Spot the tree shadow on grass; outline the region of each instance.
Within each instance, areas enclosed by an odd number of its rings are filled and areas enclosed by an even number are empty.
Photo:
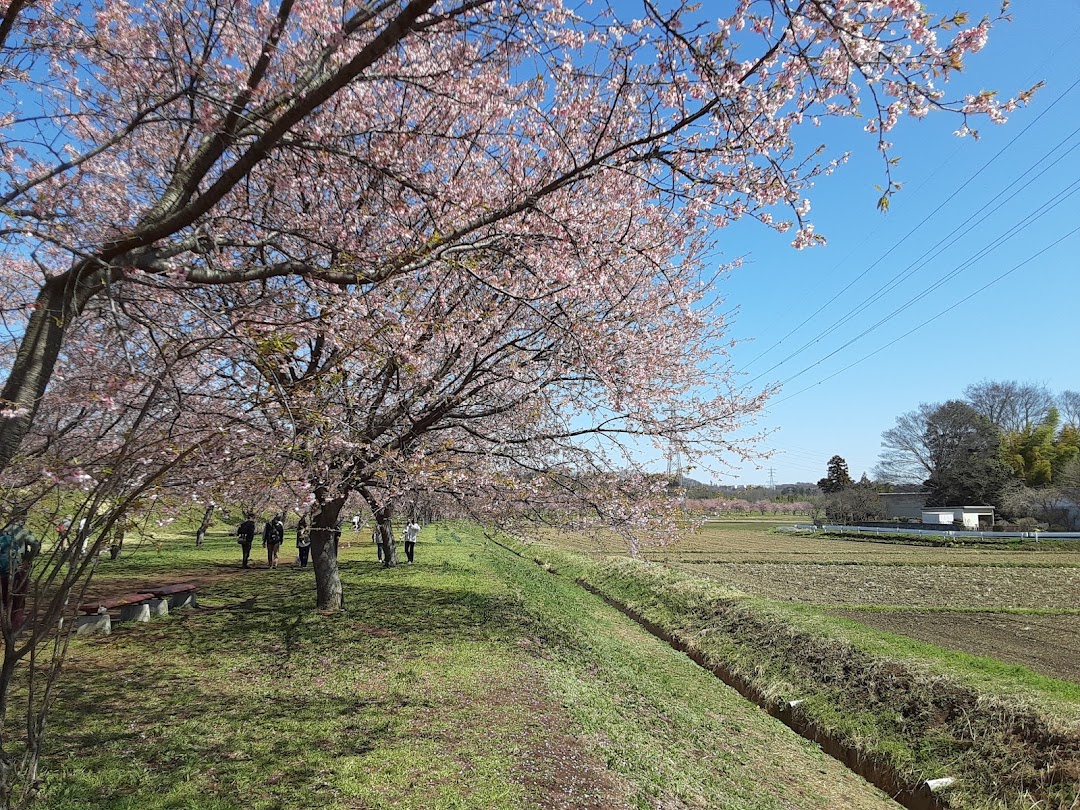
[[[166,793],[173,798],[162,806],[207,807],[297,807],[326,805],[340,762],[359,761],[400,737],[409,745],[422,745],[426,738],[416,718],[441,713],[443,705],[419,688],[440,666],[430,655],[463,642],[509,643],[521,634],[521,604],[503,592],[464,585],[469,579],[441,576],[442,568],[382,571],[376,562],[354,561],[342,564],[348,603],[342,612],[328,616],[314,611],[314,581],[309,569],[258,570],[209,582],[198,594],[204,608],[187,609],[145,624],[119,626],[113,636],[80,641],[59,689],[46,762],[48,807],[62,809],[79,807],[126,808]],[[186,785],[205,799],[188,800],[172,793]]]
[[[164,791],[183,791],[185,785],[224,804],[183,804],[180,798],[164,806],[293,807],[324,806],[337,763],[364,757],[399,734],[395,717],[431,707],[427,697],[401,688],[386,688],[379,682],[378,663],[392,658],[396,639],[363,635],[354,622],[319,615],[286,602],[278,605],[266,594],[219,611],[192,611],[136,627],[121,627],[115,635],[94,643],[92,660],[76,660],[59,688],[46,765],[47,774],[64,777],[47,779],[50,807],[128,807],[114,793],[151,799]]]
[[[290,695],[259,682],[227,685],[216,691],[207,680],[162,685],[167,667],[124,672],[119,679],[107,673],[82,681],[77,690],[59,696],[65,708],[46,761],[46,773],[60,778],[46,780],[46,804],[51,807],[127,807],[128,798],[137,800],[132,806],[148,806],[147,801],[161,801],[161,806],[180,806],[160,799],[168,792],[203,795],[207,807],[318,806],[326,802],[329,778],[337,760],[364,757],[394,736],[393,714],[403,706],[399,694],[355,696],[299,688]],[[205,806],[197,801],[184,807]]]
[[[198,594],[201,606],[136,626],[122,625],[113,636],[79,641],[58,699],[46,763],[46,805],[52,810],[132,810],[150,805],[195,810],[263,810],[311,807],[388,807],[406,797],[416,807],[440,793],[463,805],[485,779],[502,796],[518,765],[487,762],[513,750],[512,764],[529,752],[528,791],[554,797],[547,806],[601,807],[564,788],[566,751],[573,748],[557,703],[547,707],[531,685],[528,658],[540,654],[540,645],[519,646],[524,635],[538,632],[514,592],[459,554],[443,563],[435,551],[419,565],[384,571],[374,560],[345,560],[341,565],[347,600],[345,610],[328,616],[314,610],[314,581],[311,569],[256,570],[207,582]],[[429,781],[414,784],[418,762],[432,774]],[[585,768],[577,781],[593,785],[596,775]],[[544,753],[550,737],[556,753]]]

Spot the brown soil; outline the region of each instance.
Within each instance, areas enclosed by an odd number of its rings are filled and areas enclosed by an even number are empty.
[[[580,737],[575,736],[565,709],[536,685],[542,681],[542,675],[528,664],[523,664],[508,680],[498,677],[483,685],[484,700],[480,705],[471,697],[462,697],[476,712],[476,727],[484,734],[490,733],[490,744],[494,750],[513,750],[516,756],[515,777],[525,789],[528,810],[629,810],[629,788],[595,756],[589,752]],[[447,727],[441,734],[448,751],[454,748],[460,730]],[[430,721],[420,725],[436,736],[431,730],[438,727],[439,709],[431,709]],[[536,645],[529,639],[524,638],[518,643],[526,650]],[[508,735],[504,730],[517,728]]]
[[[580,739],[574,737],[564,713],[552,705],[531,700],[521,707],[529,718],[531,744],[522,751],[516,771],[525,787],[531,803],[539,810],[611,810],[629,808],[626,786],[617,782],[615,777],[598,759],[586,752]]]
[[[1080,606],[1080,567],[1059,567],[1051,568],[998,566],[890,565],[829,565],[817,563],[718,563],[674,566],[691,573],[707,575],[747,593],[779,600],[832,605],[881,605],[905,607],[961,607],[981,609],[1009,608],[1075,609]]]
[[[666,546],[646,548],[644,552],[647,557],[670,562],[754,562],[834,562],[975,565],[1055,565],[1080,566],[1080,540],[1069,547],[1048,547],[1044,544],[1029,544],[1023,547],[1006,549],[970,546],[936,547],[773,532],[760,528],[731,528],[720,525],[708,525],[698,533],[683,535]]]
[[[1021,615],[994,613],[981,613],[838,610],[835,615],[854,620],[874,628],[911,637],[921,641],[1025,666],[1046,675],[1080,682],[1080,615]]]

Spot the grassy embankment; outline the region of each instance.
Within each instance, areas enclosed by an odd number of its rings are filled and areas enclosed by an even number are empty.
[[[534,545],[521,549],[571,579],[579,579],[651,621],[768,701],[801,700],[794,713],[874,761],[885,763],[909,785],[944,775],[958,778],[948,797],[956,808],[1073,808],[1080,799],[1080,685],[1036,674],[1027,669],[878,632],[810,606],[747,597],[693,574],[627,560],[590,558]],[[730,549],[712,545],[712,554],[739,560],[742,554],[767,555],[764,545],[779,546],[784,560],[807,554],[786,539],[752,537]],[[707,550],[671,548],[655,555],[681,558]]]
[[[75,640],[52,720],[42,806],[55,810],[342,808],[710,808],[886,808],[889,800],[574,583],[492,545],[469,527],[427,527],[418,544],[418,564],[384,571],[366,542],[341,549],[347,608],[334,617],[313,613],[311,569],[236,570],[236,545],[225,534],[212,534],[201,550],[178,538],[99,566],[95,592],[125,591],[145,581],[200,581],[200,607],[139,625],[122,625],[112,636]]]

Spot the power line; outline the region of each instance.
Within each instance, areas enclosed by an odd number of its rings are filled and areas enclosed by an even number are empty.
[[[1080,79],[1077,79],[1051,102],[1047,107],[985,163],[981,166],[959,187],[901,238],[832,297],[771,346],[739,369],[741,372],[772,351],[813,319],[877,266],[894,250],[902,245],[973,182],[1080,84]],[[1029,169],[995,197],[1002,195],[1076,133],[1075,130],[1041,158]],[[815,339],[757,376],[750,381],[751,384],[818,341],[824,334],[819,334]],[[835,322],[825,334],[838,326]],[[960,226],[970,221],[971,217]]]
[[[954,309],[1036,259],[1066,240],[1080,232],[1080,225],[1032,255],[1017,264],[958,301],[899,336],[873,351],[805,388],[771,403],[779,404],[800,395],[848,370],[883,351],[943,316]]]
[[[869,327],[837,348],[795,374],[782,381],[781,385],[787,384],[864,337],[909,308],[995,250],[1021,233],[1044,216],[1080,190],[1080,180],[1078,180],[1016,224],[990,244],[982,248],[947,274],[930,285]]]
[[[908,264],[847,313],[839,318],[797,349],[750,380],[747,384],[751,384],[810,348],[878,301],[947,249],[959,242],[961,238],[1013,200],[1014,194],[1027,188],[1080,146],[1080,142],[1074,144],[1044,167],[1014,192],[1014,186],[1033,171],[1080,131],[1079,126],[1042,156],[1019,176],[916,259]],[[871,267],[876,266],[880,261],[880,257]]]

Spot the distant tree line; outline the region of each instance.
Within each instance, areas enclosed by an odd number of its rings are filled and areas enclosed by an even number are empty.
[[[813,483],[803,482],[777,485],[773,487],[752,485],[744,486],[705,483],[685,476],[681,476],[676,480],[672,480],[668,488],[685,498],[691,509],[698,510],[704,508],[702,504],[708,501],[711,506],[717,503],[766,503],[785,504],[800,503],[820,494],[817,487]]]
[[[895,425],[882,434],[882,450],[875,473],[881,482],[925,488],[928,506],[965,505],[992,505],[1006,518],[1034,520],[1061,527],[1076,526],[1080,508],[1080,391],[1066,391],[1056,396],[1041,384],[986,380],[966,387],[963,399],[924,405],[897,418]]]
[[[784,501],[717,498],[695,499],[688,501],[688,505],[695,511],[710,515],[723,515],[738,514],[747,515],[758,514],[762,515],[771,514],[785,515],[812,514],[814,509],[814,503],[809,501]]]
[[[837,454],[828,461],[826,476],[818,481],[817,486],[827,496],[816,504],[815,517],[819,517],[822,511],[829,520],[853,523],[873,520],[881,516],[883,512],[881,500],[878,496],[879,487],[864,474],[857,483],[851,478],[846,460]]]

